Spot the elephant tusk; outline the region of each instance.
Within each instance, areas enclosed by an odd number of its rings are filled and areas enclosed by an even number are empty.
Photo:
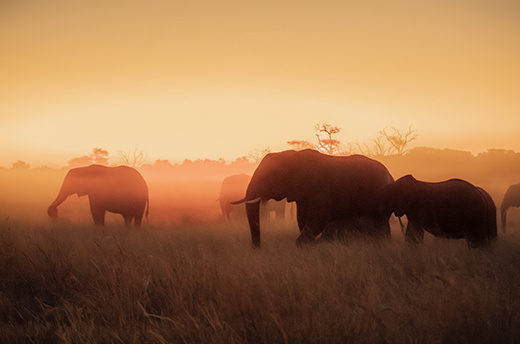
[[[261,197],[257,197],[257,198],[244,202],[247,204],[253,204],[257,203],[261,201]]]
[[[246,198],[243,198],[243,199],[236,201],[230,202],[230,204],[237,205],[245,202]]]
[[[257,198],[250,200],[246,200],[246,198],[241,199],[241,200],[230,202],[231,204],[235,205],[244,203],[248,204],[252,204],[260,202],[261,198],[262,197],[257,197]]]

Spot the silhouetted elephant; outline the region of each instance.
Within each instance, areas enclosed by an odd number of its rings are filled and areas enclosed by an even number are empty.
[[[510,186],[506,192],[503,200],[501,206],[501,217],[502,229],[505,233],[506,228],[507,218],[507,211],[509,207],[520,207],[520,184],[515,184]]]
[[[133,219],[136,227],[141,224],[143,215],[145,211],[148,213],[148,190],[146,182],[138,171],[130,167],[125,166],[113,167],[109,167],[98,165],[89,166],[71,169],[67,174],[57,197],[53,203],[49,206],[48,211],[49,216],[53,217],[57,217],[57,207],[71,195],[76,194],[80,197],[88,194],[93,221],[97,225],[103,225],[106,211],[122,214],[126,225],[130,225]]]
[[[374,224],[375,231],[366,230],[372,234],[385,237],[390,237],[390,228],[388,222],[390,213],[386,214],[379,213],[374,197],[384,186],[394,180],[384,165],[374,160],[358,155],[343,157],[326,155],[310,149],[301,151],[285,151],[266,155],[256,169],[247,189],[245,198],[232,203],[234,204],[246,203],[246,207],[253,245],[260,247],[259,201],[271,199],[280,200],[285,198],[290,202],[296,201],[297,207],[297,221],[301,233],[296,243],[305,243],[312,242],[322,232],[326,225],[334,221],[357,217],[368,217]]]
[[[243,196],[251,179],[251,176],[246,174],[240,174],[234,175],[225,178],[222,183],[219,199],[222,215],[226,220],[230,220],[232,214],[243,214],[244,218],[246,215],[245,206],[231,204],[231,202],[240,198]],[[261,209],[262,217],[269,221],[270,217],[270,213],[274,212],[276,220],[284,220],[288,203],[284,201],[279,202],[271,200],[271,201],[262,202]]]
[[[422,242],[425,230],[436,236],[455,239],[464,238],[470,247],[487,245],[497,237],[496,210],[495,204],[487,192],[481,188],[477,187],[466,181],[458,179],[451,179],[446,181],[434,183],[418,181],[411,175],[407,175],[386,186],[381,194],[381,204],[383,209],[389,210],[399,217],[407,214],[408,224],[405,236],[406,242]]]

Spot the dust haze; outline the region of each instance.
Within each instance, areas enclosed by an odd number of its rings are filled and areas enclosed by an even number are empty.
[[[220,160],[186,160],[182,163],[173,164],[165,160],[159,160],[152,164],[146,164],[138,169],[148,184],[150,204],[150,214],[146,223],[156,225],[180,224],[184,222],[214,222],[223,220],[219,200],[222,183],[226,177],[241,174],[252,175],[259,162],[252,162],[245,159],[239,159],[230,163]],[[406,155],[383,156],[376,158],[386,166],[395,179],[407,174],[413,174],[417,179],[434,182],[454,178],[461,178],[483,188],[490,193],[498,209],[509,185],[520,183],[520,177],[517,172],[520,168],[520,153],[506,150],[489,150],[476,155],[463,151],[422,147],[415,147]],[[7,168],[0,168],[0,184],[2,191],[0,202],[0,216],[13,220],[20,220],[38,223],[49,221],[46,210],[57,194],[69,168],[54,169],[43,167],[32,168],[28,165],[19,163]],[[59,221],[87,224],[92,222],[87,196],[79,198],[73,194],[60,207]],[[107,223],[116,225],[122,221],[121,215],[107,213]],[[509,219],[516,222],[518,217],[516,208],[511,208]]]
[[[518,343],[520,339],[520,211],[510,208],[507,233],[499,230],[498,240],[492,248],[484,250],[469,249],[463,240],[445,240],[425,236],[425,243],[412,248],[404,244],[404,237],[396,220],[392,220],[392,240],[384,243],[365,241],[325,242],[307,247],[297,247],[294,242],[299,233],[294,218],[262,223],[263,248],[259,250],[251,248],[251,237],[245,216],[225,220],[221,213],[219,198],[222,181],[227,177],[239,174],[252,175],[258,163],[241,160],[231,162],[204,160],[175,164],[162,160],[138,168],[148,185],[150,202],[149,217],[140,228],[125,227],[121,215],[107,213],[105,227],[94,226],[87,197],[70,196],[59,208],[58,219],[48,218],[47,207],[55,198],[68,169],[32,168],[21,162],[0,171],[0,342],[68,343],[88,342],[205,343],[333,343],[352,342],[375,343],[465,342],[478,343]],[[511,151],[491,150],[475,156],[467,152],[414,147],[407,155],[380,157],[395,179],[410,173],[423,180],[438,181],[454,177],[465,179],[488,190],[498,208],[509,185],[519,182],[520,154]]]

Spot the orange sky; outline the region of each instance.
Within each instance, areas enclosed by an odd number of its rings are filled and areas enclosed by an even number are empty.
[[[480,151],[490,148],[506,148],[520,151],[520,4],[517,0],[431,1],[213,1],[51,0],[47,1],[1,0],[0,5],[0,120],[0,166],[9,166],[19,158],[33,165],[64,166],[70,158],[87,154],[95,147],[104,147],[114,156],[119,151],[143,150],[151,161],[160,158],[178,162],[186,158],[218,158],[233,159],[250,151],[268,146],[273,150],[288,149],[286,141],[296,139],[314,140],[313,125],[327,121],[343,128],[339,140],[367,142],[384,126],[407,127],[412,124],[420,134],[414,145]]]

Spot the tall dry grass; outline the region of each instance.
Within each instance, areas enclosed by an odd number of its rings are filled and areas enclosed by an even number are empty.
[[[414,248],[404,246],[400,237],[386,243],[352,242],[346,245],[334,243],[298,248],[294,243],[298,230],[292,225],[279,225],[263,231],[264,247],[260,250],[251,249],[248,229],[243,224],[231,223],[188,224],[176,227],[147,225],[140,230],[128,230],[119,226],[100,228],[70,224],[29,224],[3,220],[0,227],[0,343],[360,343],[520,343],[520,239],[518,227],[501,236],[492,250],[470,250],[463,241],[435,240]]]

